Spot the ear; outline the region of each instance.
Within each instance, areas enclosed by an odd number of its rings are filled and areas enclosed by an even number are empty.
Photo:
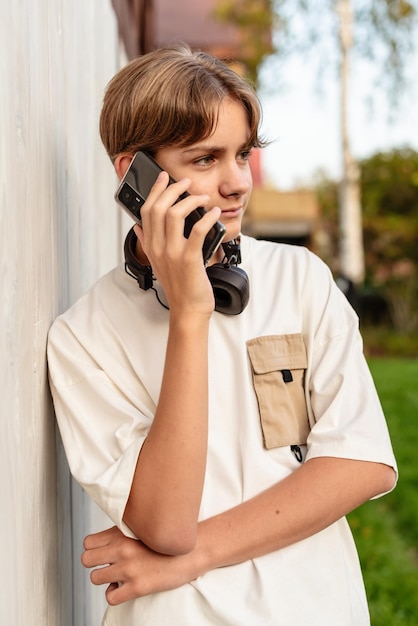
[[[121,180],[125,174],[133,158],[133,154],[121,154],[116,157],[114,162],[114,166],[119,179]]]

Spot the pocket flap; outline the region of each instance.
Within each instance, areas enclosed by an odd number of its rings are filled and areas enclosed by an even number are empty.
[[[284,369],[306,369],[307,365],[306,351],[302,334],[279,335],[275,335],[258,337],[247,342],[247,348],[253,369],[256,374],[261,374]]]

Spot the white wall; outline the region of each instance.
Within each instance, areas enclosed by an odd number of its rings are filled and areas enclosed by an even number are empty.
[[[46,335],[52,319],[71,304],[91,283],[120,260],[120,215],[113,201],[115,176],[98,138],[97,123],[104,86],[120,64],[117,30],[110,0],[9,0],[0,2],[0,270],[1,290],[0,313],[0,557],[0,624],[10,626],[93,626],[100,623],[103,589],[94,595],[79,564],[82,535],[104,524],[70,480],[63,453],[56,454],[55,425],[48,389],[45,350]],[[72,596],[74,588],[78,598],[73,608]]]

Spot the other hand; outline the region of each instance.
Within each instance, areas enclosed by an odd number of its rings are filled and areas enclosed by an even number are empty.
[[[127,537],[115,526],[106,530],[87,536],[84,541],[84,551],[81,558],[82,564],[87,568],[93,568],[90,575],[91,581],[96,585],[108,584],[106,595],[107,602],[111,605],[117,605],[132,599],[161,591],[177,588],[197,577],[193,564],[193,559],[190,554],[178,556],[168,556],[157,553],[149,549],[140,541]]]

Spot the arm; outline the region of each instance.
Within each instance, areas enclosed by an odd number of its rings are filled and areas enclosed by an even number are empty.
[[[129,497],[124,514],[124,520],[137,537],[155,551],[167,554],[177,554],[190,551],[194,547],[197,534],[197,522],[205,474],[207,447],[208,382],[208,327],[214,304],[213,294],[202,260],[202,248],[204,237],[219,216],[219,209],[211,210],[194,227],[189,239],[184,239],[184,217],[205,200],[203,196],[190,196],[181,202],[174,204],[179,195],[187,188],[190,181],[185,180],[167,187],[168,176],[164,174],[159,178],[142,210],[142,228],[135,227],[143,251],[151,262],[154,273],[164,287],[170,310],[168,342],[160,396],[152,425],[139,455]]]
[[[115,528],[86,537],[82,562],[87,568],[110,564],[91,573],[92,582],[96,584],[111,583],[106,593],[109,604],[116,604],[147,594],[178,587],[215,568],[236,564],[280,549],[307,538],[324,529],[370,498],[393,487],[395,476],[393,469],[384,464],[326,457],[309,460],[284,480],[250,500],[221,514],[199,523],[197,542],[193,551],[186,555],[170,557],[152,552],[141,544],[125,537]],[[119,587],[114,581],[122,583]]]
[[[309,460],[284,480],[246,502],[201,524],[198,547],[205,556],[209,565],[208,569],[234,564],[278,550],[318,533],[374,496],[391,489],[394,485],[395,475],[393,469],[383,464],[328,457],[322,457]],[[218,543],[220,536],[223,541]]]
[[[124,520],[138,538],[155,550],[167,554],[186,552],[192,549],[196,539],[197,523],[205,472],[207,437],[207,335],[208,325],[206,321],[171,320],[164,373],[159,401],[154,420],[139,456],[124,516]]]

